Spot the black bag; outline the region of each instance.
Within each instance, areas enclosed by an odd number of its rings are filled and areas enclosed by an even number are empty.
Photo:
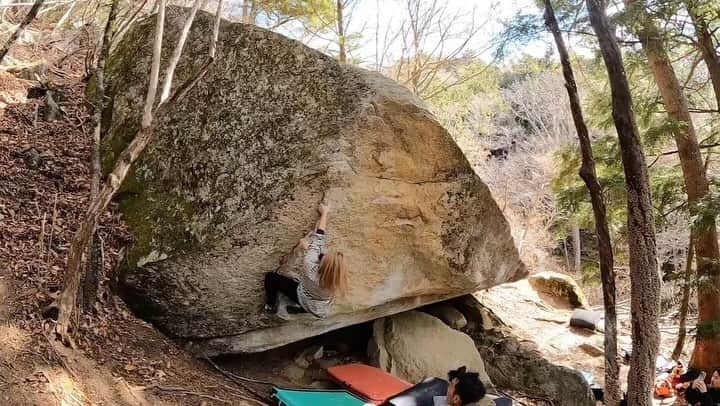
[[[600,320],[604,317],[602,313],[588,310],[579,309],[574,311],[571,317],[570,322],[570,326],[575,327],[588,329],[595,330]]]

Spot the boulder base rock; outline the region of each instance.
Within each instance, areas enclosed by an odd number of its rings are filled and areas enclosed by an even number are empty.
[[[201,355],[262,351],[352,324],[364,322],[524,277],[526,272],[516,250],[506,219],[453,140],[416,97],[398,84],[375,73],[342,64],[295,41],[253,26],[222,22],[216,61],[189,94],[156,120],[154,138],[134,166],[117,198],[122,214],[134,237],[118,270],[118,290],[134,311],[169,335],[191,340],[190,349]],[[322,321],[308,315],[291,315],[287,321],[263,311],[263,274],[270,271],[296,277],[302,261],[295,245],[314,226],[317,205],[325,193],[333,208],[328,229],[328,248],[344,252],[351,277],[349,294],[336,300],[330,316]],[[103,163],[107,170],[137,131],[148,78],[154,22],[152,18],[140,22],[126,36],[110,58],[108,75],[112,109],[105,115],[107,131],[103,148]],[[175,76],[175,84],[181,84],[205,62],[214,19],[206,13],[198,13]],[[163,48],[172,50],[187,15],[187,9],[168,8]]]
[[[457,330],[464,328],[467,324],[467,319],[459,310],[449,305],[443,303],[430,306],[424,311],[438,318],[450,327]]]
[[[565,301],[574,308],[588,308],[589,304],[584,294],[573,278],[564,274],[553,272],[542,272],[529,276],[528,281],[536,291],[561,299]]]
[[[555,365],[544,358],[531,343],[518,341],[517,339],[498,330],[474,331],[472,335],[483,358],[486,362],[487,372],[495,384],[503,388],[511,389],[549,399],[554,405],[563,406],[592,406],[596,404],[589,386],[580,372],[561,366]]]
[[[410,311],[374,321],[373,336],[369,344],[368,353],[372,363],[376,366],[394,375],[411,382],[419,382],[429,377],[447,378],[447,372],[464,365],[470,370],[479,373],[482,381],[487,385],[491,385],[482,359],[472,340],[468,335],[454,330],[432,315],[415,311]]]

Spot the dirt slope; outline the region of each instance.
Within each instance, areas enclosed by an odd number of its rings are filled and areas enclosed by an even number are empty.
[[[95,313],[82,319],[83,337],[79,342],[80,349],[72,351],[56,343],[53,336],[54,321],[41,318],[40,310],[52,301],[59,289],[70,239],[87,202],[89,190],[89,162],[91,128],[83,97],[85,86],[76,68],[51,77],[53,97],[62,109],[58,120],[44,120],[47,93],[38,89],[29,91],[34,97],[23,103],[9,104],[0,115],[0,404],[5,405],[145,405],[189,405],[254,404],[244,392],[203,362],[193,359],[147,324],[134,318],[121,302],[114,302],[105,289]],[[129,238],[116,214],[110,212],[103,217],[100,234],[104,242],[106,272],[113,268],[120,245]],[[9,74],[0,71],[0,96],[5,100],[22,100],[32,84],[18,80]],[[23,97],[14,99],[10,96],[19,92]]]

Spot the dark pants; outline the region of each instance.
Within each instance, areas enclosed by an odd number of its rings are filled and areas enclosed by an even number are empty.
[[[298,303],[297,289],[299,284],[294,280],[276,273],[265,273],[264,285],[265,289],[266,304],[273,307],[277,306],[278,293],[281,292],[296,303]]]

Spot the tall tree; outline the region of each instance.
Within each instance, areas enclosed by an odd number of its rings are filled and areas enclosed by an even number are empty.
[[[13,33],[6,41],[2,48],[0,48],[0,63],[1,63],[11,47],[23,31],[27,25],[29,25],[35,18],[44,2],[44,0],[35,0],[30,10],[26,16]]]
[[[698,204],[709,194],[709,185],[694,125],[689,110],[687,100],[664,45],[662,33],[648,12],[646,0],[624,0],[636,24],[631,26],[641,42],[663,101],[668,116],[674,121],[673,132],[681,165],[691,216],[698,215]],[[698,333],[691,363],[695,367],[708,370],[720,364],[720,296],[717,291],[720,287],[720,249],[718,245],[716,225],[714,219],[708,219],[700,226],[696,227],[693,233],[696,258],[698,279],[703,281],[698,288]]]
[[[616,301],[613,252],[602,189],[597,177],[589,133],[583,114],[577,87],[568,52],[563,38],[550,0],[544,0],[546,25],[553,35],[560,58],[574,123],[579,141],[582,158],[582,163],[579,174],[585,183],[590,194],[594,217],[598,246],[605,316],[604,346],[605,360],[605,388],[604,403],[609,406],[616,406],[620,404],[621,398],[619,379],[619,366],[617,356],[617,319],[615,303]],[[576,257],[580,255],[577,251]]]
[[[703,59],[706,64],[716,98],[718,111],[720,108],[720,56],[717,51],[713,40],[713,36],[708,23],[707,14],[703,11],[714,10],[720,14],[720,9],[716,2],[711,3],[706,0],[685,0],[686,8],[695,28],[696,36],[696,44],[702,55]]]
[[[653,403],[651,393],[654,377],[655,363],[659,345],[659,333],[658,322],[660,281],[658,276],[653,213],[647,166],[633,109],[633,102],[619,47],[613,30],[610,25],[603,0],[586,0],[591,24],[598,39],[600,49],[608,74],[611,88],[613,119],[618,134],[627,190],[627,222],[629,238],[629,258],[631,289],[632,352],[628,377],[628,403],[633,406],[649,406]]]
[[[346,62],[347,59],[346,54],[345,35],[344,30],[345,30],[343,18],[343,14],[344,4],[343,0],[336,0],[336,19],[338,36],[339,58],[338,56],[340,62]]]

